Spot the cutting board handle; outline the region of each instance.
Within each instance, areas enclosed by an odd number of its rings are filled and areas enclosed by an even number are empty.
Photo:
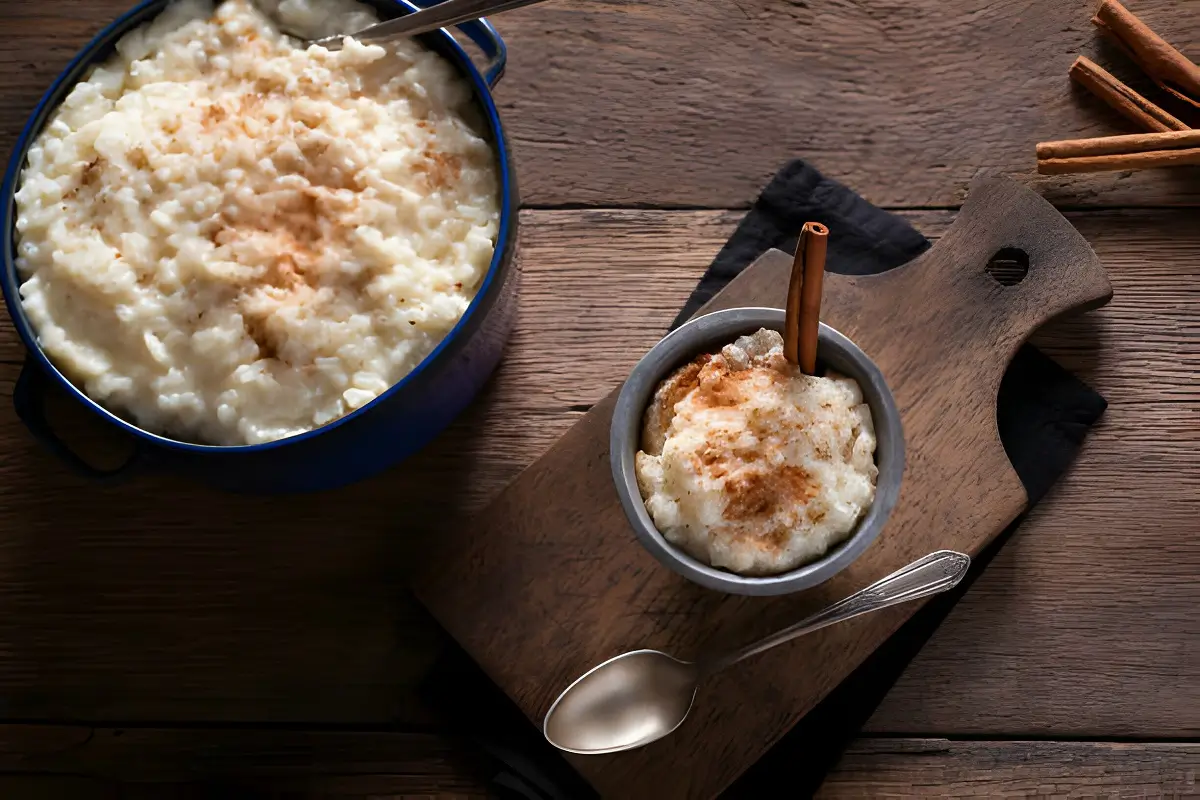
[[[970,336],[1001,351],[1001,366],[1038,327],[1065,313],[1098,307],[1111,299],[1112,289],[1103,267],[1086,240],[1049,202],[1019,183],[1006,177],[988,177],[974,181],[965,204],[946,234],[924,255],[897,271],[897,279],[921,284],[896,297],[944,297],[947,301],[927,320],[939,326],[946,336]],[[989,272],[989,265],[998,254],[1028,265],[1027,274],[1013,285],[1004,285]]]
[[[967,200],[949,229],[929,250],[910,263],[878,275],[857,277],[827,276],[825,295],[832,312],[828,321],[853,338],[871,357],[886,363],[889,384],[900,400],[905,383],[920,371],[938,370],[942,380],[959,381],[982,390],[994,400],[1003,373],[1019,347],[1041,326],[1060,315],[1101,306],[1111,298],[1112,290],[1106,272],[1087,241],[1049,202],[1011,178],[996,176],[973,181]],[[1012,285],[1004,285],[989,273],[989,263],[999,254],[1010,254],[1029,265],[1024,278]]]

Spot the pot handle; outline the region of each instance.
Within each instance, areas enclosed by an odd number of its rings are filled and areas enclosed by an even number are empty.
[[[459,24],[457,27],[475,43],[489,60],[488,65],[483,72],[485,80],[489,88],[494,88],[504,74],[507,60],[507,46],[492,23],[485,16],[477,19]],[[412,0],[413,4],[425,8],[439,4],[440,0]]]
[[[16,414],[35,438],[68,466],[76,474],[94,481],[112,482],[127,478],[144,457],[144,448],[140,442],[135,443],[134,451],[125,462],[116,468],[105,470],[92,466],[64,443],[53,430],[45,416],[45,402],[46,376],[31,356],[27,357],[13,391],[13,403]]]

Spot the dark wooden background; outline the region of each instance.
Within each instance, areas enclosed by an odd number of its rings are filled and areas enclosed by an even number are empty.
[[[1095,39],[1089,0],[987,0],[554,0],[497,19],[512,52],[508,74],[497,93],[515,150],[523,193],[524,296],[511,350],[492,387],[453,430],[411,463],[353,489],[307,498],[248,498],[217,494],[165,476],[99,489],[71,476],[32,441],[10,411],[10,395],[23,353],[6,317],[0,325],[0,794],[6,797],[160,797],[216,781],[324,797],[485,795],[476,756],[421,705],[412,691],[445,642],[405,590],[404,573],[426,537],[471,515],[612,387],[666,327],[757,191],[783,161],[799,155],[935,237],[946,228],[975,173],[995,169],[1025,178],[1067,213],[1107,265],[1117,296],[1105,310],[1047,328],[1036,342],[1102,391],[1112,404],[1071,472],[1036,510],[897,685],[822,791],[826,797],[965,795],[1186,796],[1200,794],[1200,394],[1200,169],[1042,179],[1032,175],[1036,140],[1128,131],[1121,119],[1067,84],[1066,69],[1079,52],[1132,79],[1129,64]],[[6,154],[40,94],[79,47],[130,0],[5,0],[0,9],[0,153]],[[1200,58],[1200,0],[1129,0],[1133,11],[1194,58]],[[90,445],[88,425],[73,432]]]

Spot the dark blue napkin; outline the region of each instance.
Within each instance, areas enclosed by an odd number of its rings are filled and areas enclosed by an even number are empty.
[[[793,161],[778,172],[711,265],[674,323],[677,327],[766,250],[773,248],[793,252],[799,230],[806,221],[820,221],[830,228],[827,268],[834,273],[872,275],[907,263],[930,247],[930,243],[903,219],[875,207],[844,186],[825,177],[803,161]],[[967,576],[953,591],[934,597],[803,719],[724,794],[731,798],[772,796],[780,778],[787,777],[791,798],[811,795],[909,663],[1020,524],[1020,518],[975,559]],[[427,700],[453,725],[480,745],[488,780],[499,797],[527,800],[564,800],[597,796],[516,707],[457,646],[447,652],[425,687]],[[1031,345],[1020,349],[1004,376],[997,399],[1000,437],[1032,504],[1037,503],[1072,460],[1087,431],[1107,407],[1104,399]]]

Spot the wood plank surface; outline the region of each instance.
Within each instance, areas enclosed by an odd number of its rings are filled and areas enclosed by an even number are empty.
[[[787,0],[617,0],[569,0],[507,14],[498,23],[511,48],[510,74],[497,92],[516,147],[526,201],[543,206],[564,203],[728,207],[745,204],[787,158],[802,155],[880,205],[937,206],[961,204],[969,181],[985,168],[1033,177],[1037,141],[1135,131],[1115,112],[1071,85],[1066,72],[1077,54],[1090,56],[1196,125],[1195,113],[1139,80],[1135,69],[1098,36],[1090,23],[1094,0],[953,0],[827,0],[818,3]],[[1037,178],[1038,184],[1055,203],[1141,206],[1200,202],[1196,168],[1116,173],[1101,177]],[[1194,59],[1200,59],[1200,28],[1194,24],[1197,0],[1138,0],[1132,7],[1149,25]]]
[[[497,20],[510,48],[509,70],[496,95],[513,142],[525,202],[540,206],[569,204],[735,207],[746,205],[782,161],[802,154],[880,205],[941,206],[961,204],[967,183],[984,168],[1034,176],[1036,141],[1132,131],[1118,114],[1071,86],[1066,72],[1077,53],[1094,58],[1181,116],[1188,114],[1139,81],[1129,61],[1102,43],[1090,22],[1095,0],[953,0],[827,0],[817,3],[776,0],[559,0],[509,13]],[[6,152],[30,108],[78,47],[127,6],[131,0],[76,0],[70,3],[6,0],[0,10],[11,45],[0,53],[0,152]],[[1055,203],[1138,206],[1200,203],[1199,167],[1036,180]],[[1144,20],[1193,59],[1200,59],[1200,27],[1193,24],[1200,0],[1138,0],[1132,7]]]
[[[249,791],[278,793],[303,792],[305,796],[342,797],[377,795],[420,797],[486,797],[489,772],[467,742],[434,733],[321,731],[220,728],[94,727],[73,725],[0,725],[0,775],[66,774],[90,781],[107,790],[143,785],[146,796],[172,796],[186,788],[207,790],[209,797],[250,796]],[[24,797],[6,793],[0,777],[0,797]],[[156,784],[161,793],[152,795],[148,789]],[[80,792],[75,797],[91,797],[91,792]]]
[[[22,800],[162,800],[260,800],[265,797],[282,797],[297,800],[482,800],[490,796],[482,792],[476,793],[444,792],[415,794],[404,791],[404,779],[391,780],[384,776],[372,776],[367,779],[337,780],[333,785],[308,778],[305,788],[297,790],[292,786],[260,788],[231,787],[220,783],[132,783],[58,775],[0,776],[0,794]]]
[[[490,797],[481,765],[464,758],[461,742],[431,734],[223,729],[122,728],[0,725],[0,796],[33,800],[88,797],[97,800],[180,800],[277,796],[347,800],[418,798],[474,799]],[[974,797],[1182,798],[1200,796],[1200,743],[1009,741],[955,741],[943,738],[863,738],[853,742],[817,794],[818,800],[891,798]]]
[[[18,350],[7,327],[0,336],[0,525],[7,533],[0,546],[0,715],[9,719],[236,720],[374,723],[424,718],[408,692],[442,642],[405,598],[401,574],[421,533],[473,513],[619,380],[666,327],[738,218],[727,212],[579,211],[525,212],[525,290],[510,352],[489,391],[453,431],[411,463],[360,487],[311,498],[246,498],[213,493],[168,477],[143,478],[126,487],[96,488],[68,474],[33,442],[12,415],[8,399]],[[1055,324],[1038,338],[1049,353],[1090,379],[1113,403],[1076,466],[954,613],[870,724],[875,731],[1167,736],[1196,736],[1196,717],[1178,711],[1200,682],[1195,621],[1198,489],[1194,455],[1200,394],[1188,377],[1200,372],[1199,234],[1188,211],[1090,212],[1070,215],[1106,265],[1115,287],[1114,302],[1092,315]],[[953,213],[930,211],[907,215],[928,235],[940,235]],[[1156,524],[1145,524],[1145,508],[1156,508]]]
[[[1023,741],[952,741],[944,739],[861,739],[853,743],[817,794],[818,800],[874,800],[878,798],[1043,798],[1182,798],[1200,795],[1200,745],[1189,743],[1126,743]]]

